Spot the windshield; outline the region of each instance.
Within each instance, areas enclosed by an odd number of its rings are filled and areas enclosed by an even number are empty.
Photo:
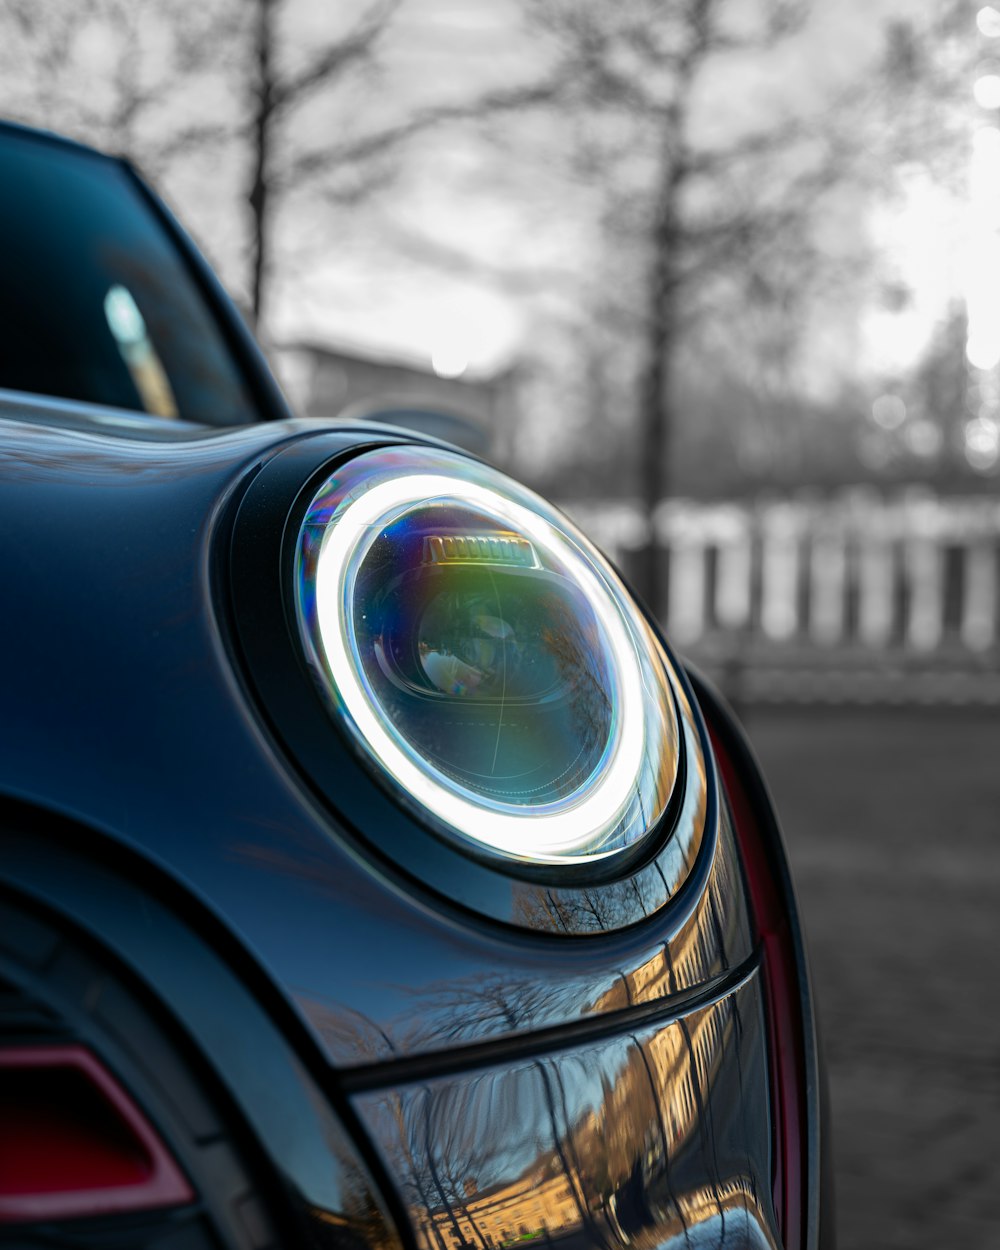
[[[212,424],[238,424],[257,419],[256,408],[216,320],[176,247],[124,167],[85,150],[0,130],[0,387],[140,411],[159,416]]]

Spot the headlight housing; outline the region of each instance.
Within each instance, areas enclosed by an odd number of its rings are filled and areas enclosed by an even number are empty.
[[[469,849],[524,863],[577,863],[612,857],[633,847],[656,828],[670,801],[678,770],[678,724],[667,658],[613,570],[568,521],[531,492],[484,465],[436,448],[405,446],[366,451],[340,466],[316,489],[299,528],[294,557],[295,609],[301,642],[328,707],[374,775],[426,824]]]

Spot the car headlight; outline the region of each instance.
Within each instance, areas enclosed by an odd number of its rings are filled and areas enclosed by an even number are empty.
[[[427,824],[463,844],[521,862],[572,863],[611,857],[633,847],[656,828],[669,802],[678,771],[678,726],[667,658],[614,572],[574,527],[533,493],[486,466],[442,450],[408,445],[367,451],[342,465],[316,490],[299,529],[295,555],[295,605],[302,644],[330,709],[372,771]]]

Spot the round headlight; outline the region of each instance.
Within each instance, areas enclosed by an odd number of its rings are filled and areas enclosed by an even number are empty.
[[[654,829],[666,810],[677,774],[678,730],[667,659],[615,573],[575,528],[540,498],[492,469],[445,451],[411,446],[374,450],[348,461],[323,483],[306,510],[296,547],[296,606],[305,652],[335,716],[377,776],[438,833],[513,860],[542,863],[586,862],[625,851]]]

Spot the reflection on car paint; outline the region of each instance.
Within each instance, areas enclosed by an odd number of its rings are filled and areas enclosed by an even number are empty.
[[[130,291],[119,283],[110,287],[104,299],[105,318],[118,347],[119,352],[128,369],[144,409],[149,413],[168,418],[175,418],[179,416],[175,397],[161,360],[149,336],[145,321]]]
[[[501,1250],[518,1245],[585,1247],[715,1245],[724,1233],[727,1246],[777,1246],[776,1223],[771,1201],[767,1071],[759,978],[752,969],[735,987],[715,1001],[669,1020],[609,1039],[518,1062],[355,1095],[355,1105],[392,1174],[399,1178],[421,1250]]]
[[[666,930],[655,944],[643,944],[636,957],[623,959],[619,966],[575,976],[565,969],[559,978],[536,969],[529,975],[493,973],[484,968],[470,975],[405,988],[398,1016],[377,1018],[353,1009],[348,1002],[327,1000],[299,991],[297,1003],[320,1036],[328,1053],[340,1064],[358,1065],[396,1057],[430,1053],[451,1047],[498,1039],[526,1029],[540,1029],[656,1003],[710,984],[751,957],[752,939],[727,814],[722,810],[718,849],[706,887],[686,921],[675,931]]]
[[[689,990],[746,959],[750,946],[739,870],[723,813],[705,890],[678,897],[660,923],[590,945],[581,956],[549,946],[544,960],[523,944],[503,950],[472,928],[431,924],[418,903],[403,905],[390,952],[372,918],[384,904],[380,887],[354,865],[309,806],[290,802],[287,785],[259,767],[252,805],[245,800],[246,772],[238,762],[253,724],[231,718],[235,697],[210,671],[176,666],[170,679],[179,717],[175,733],[150,725],[145,754],[155,752],[157,776],[173,776],[155,811],[144,814],[146,843],[177,873],[213,891],[221,912],[252,940],[292,994],[336,1065],[351,1065],[506,1034],[511,1026],[500,1012],[490,1021],[455,1010],[462,993],[501,980],[522,986],[524,1027],[551,1027]],[[10,676],[6,697],[20,727],[18,784],[25,793],[49,794],[127,839],[126,812],[143,809],[146,764],[133,754],[135,772],[104,781],[111,760],[130,751],[134,682],[114,679],[117,672],[138,672],[162,651],[169,625],[172,657],[195,654],[209,627],[199,606],[205,534],[183,520],[208,508],[242,461],[251,464],[264,444],[282,438],[311,440],[307,422],[192,436],[170,425],[170,442],[150,443],[151,432],[164,433],[148,421],[134,438],[8,422],[6,453],[17,463],[0,500],[0,518],[11,537],[12,559],[23,561],[44,542],[58,543],[64,559],[54,603],[72,602],[75,628],[50,638],[41,630],[18,642],[25,664]],[[531,885],[521,895],[551,923],[599,928],[630,907],[650,911],[687,873],[700,841],[708,800],[703,773],[689,779],[690,795],[665,853],[678,856],[673,878],[651,866],[631,882],[579,893],[572,900]],[[58,655],[59,699],[83,705],[95,698],[94,665],[103,664],[101,736],[63,742],[39,710],[40,690],[29,674],[52,664]],[[122,580],[145,586],[128,622],[111,622],[92,595],[92,548],[114,553]],[[332,946],[317,940],[333,909],[346,930],[371,934],[345,963]],[[182,518],[169,525],[164,499],[185,498]],[[688,746],[695,735],[687,704],[680,702],[680,719]],[[205,816],[195,837],[188,832],[190,807],[197,802]],[[136,537],[154,535],[164,544],[158,562],[150,558],[155,546]],[[28,418],[43,405],[20,399],[15,406]],[[254,902],[265,892],[273,905],[265,911]],[[31,528],[20,529],[22,516],[32,516]]]

